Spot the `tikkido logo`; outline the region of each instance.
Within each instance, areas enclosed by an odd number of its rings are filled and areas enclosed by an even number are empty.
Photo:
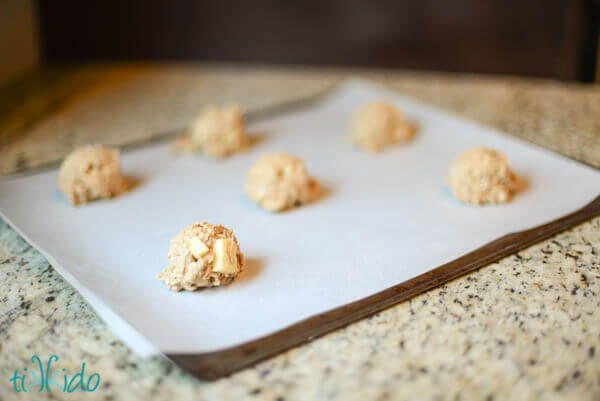
[[[34,367],[29,369],[23,368],[22,374],[16,368],[10,381],[15,392],[24,392],[35,391],[35,387],[39,386],[38,392],[47,391],[47,392],[58,391],[70,393],[79,390],[86,392],[93,392],[99,387],[100,381],[100,375],[96,373],[91,374],[86,381],[85,373],[86,363],[82,362],[81,369],[69,379],[69,374],[65,368],[60,369],[62,372],[62,377],[58,378],[58,356],[54,355],[49,357],[45,366],[36,354],[30,359]],[[52,377],[49,375],[54,371]],[[51,365],[55,362],[54,366]]]

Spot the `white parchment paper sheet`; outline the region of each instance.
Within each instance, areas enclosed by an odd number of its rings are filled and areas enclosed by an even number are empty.
[[[160,144],[125,153],[121,159],[124,173],[144,179],[136,190],[118,199],[73,208],[56,189],[57,170],[0,180],[0,210],[2,217],[47,257],[50,263],[86,298],[111,328],[139,353],[215,351],[266,335],[310,316],[368,296],[438,266],[503,235],[547,222],[585,205],[599,193],[600,173],[581,164],[432,108],[388,90],[353,79],[313,108],[282,115],[250,126],[250,131],[261,135],[263,140],[249,151],[224,160],[212,160],[202,156],[178,157],[170,153],[168,145]],[[155,275],[165,266],[169,240],[185,226],[203,220],[232,227],[248,260],[248,269],[232,286],[202,291],[176,293],[168,291]],[[244,172],[262,153],[283,149],[305,159],[309,172],[321,181],[329,194],[317,203],[282,214],[270,214],[253,205],[243,194]],[[476,207],[455,202],[443,184],[448,166],[454,156],[470,147],[482,145],[492,147],[506,154],[514,170],[529,181],[529,188],[508,205]],[[365,102],[382,99],[396,104],[421,128],[414,142],[372,155],[357,151],[344,140],[352,112]]]

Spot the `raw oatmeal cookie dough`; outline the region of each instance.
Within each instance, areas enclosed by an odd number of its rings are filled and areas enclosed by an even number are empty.
[[[244,258],[232,230],[226,228],[221,225],[213,225],[206,222],[202,222],[184,228],[181,232],[171,239],[168,255],[169,264],[157,277],[165,283],[168,289],[174,291],[188,290],[193,291],[202,287],[212,287],[231,283],[241,272],[244,266]]]
[[[201,151],[208,155],[215,157],[224,157],[244,149],[248,143],[248,138],[246,135],[243,115],[240,108],[236,105],[219,106],[209,106],[197,117],[190,127],[186,136],[178,139],[175,144],[176,150],[185,151]]]
[[[451,163],[448,176],[448,183],[456,198],[462,201],[475,204],[494,203],[502,203],[509,202],[522,185],[522,182],[509,167],[506,157],[502,154],[492,149],[479,147],[471,149],[461,154]]]
[[[399,143],[405,142],[413,138],[416,132],[415,127],[404,119],[400,111],[394,106],[390,104],[382,102],[374,102],[365,105],[357,111],[354,117],[353,124],[349,137],[350,141],[370,152],[377,152],[385,147]]]
[[[318,181],[308,176],[304,161],[284,152],[276,152],[261,157],[247,173],[247,178],[245,188],[248,197],[266,210],[277,212],[316,200],[320,194],[320,186]]]
[[[73,205],[77,205],[102,198],[112,198],[118,196],[127,191],[128,187],[126,179],[121,175],[119,163],[119,150],[107,148],[101,145],[87,145],[73,151],[66,157],[61,166],[57,185]]]

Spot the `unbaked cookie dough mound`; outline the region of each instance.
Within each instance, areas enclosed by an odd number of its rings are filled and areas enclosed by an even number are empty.
[[[188,290],[193,291],[202,287],[212,287],[231,283],[241,272],[244,266],[244,258],[237,241],[232,231],[220,225],[213,225],[206,222],[202,222],[184,228],[181,232],[171,239],[168,255],[169,264],[157,277],[165,283],[168,289],[174,291]]]
[[[121,175],[119,163],[119,150],[107,148],[101,145],[87,145],[73,151],[66,157],[61,166],[57,185],[73,205],[81,204],[102,198],[106,199],[116,197],[127,191],[128,187],[126,179]]]
[[[245,188],[248,197],[266,210],[278,212],[316,200],[320,194],[320,186],[318,181],[308,176],[307,170],[302,160],[284,152],[276,152],[261,157],[247,173],[247,178]]]
[[[479,205],[487,203],[504,203],[510,201],[521,185],[520,180],[509,167],[506,157],[502,154],[492,149],[479,147],[471,149],[460,155],[451,163],[448,176],[448,183],[456,198],[462,201]]]
[[[215,157],[224,157],[242,150],[248,145],[248,138],[245,131],[245,125],[243,115],[240,108],[236,105],[218,106],[209,106],[197,117],[190,127],[186,136],[177,140],[176,145],[176,150],[187,151],[201,151],[208,155]]]
[[[405,142],[413,138],[416,132],[415,126],[404,120],[401,112],[394,106],[390,104],[382,102],[374,102],[365,105],[355,114],[351,131],[349,136],[350,141],[370,152],[377,152],[387,146]]]

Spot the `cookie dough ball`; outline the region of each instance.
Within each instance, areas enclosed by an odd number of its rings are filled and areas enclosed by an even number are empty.
[[[165,283],[168,289],[174,291],[188,290],[193,291],[199,288],[223,285],[231,283],[241,272],[244,266],[244,258],[232,230],[226,228],[221,225],[213,225],[207,222],[203,222],[186,227],[170,241],[168,256],[169,264],[157,277]]]
[[[410,140],[414,137],[416,130],[414,126],[405,121],[400,111],[394,106],[390,104],[381,102],[374,102],[364,106],[355,114],[352,128],[350,134],[350,141],[370,152],[377,152],[385,147]]]
[[[101,145],[86,145],[72,152],[66,157],[61,166],[57,185],[73,205],[77,205],[102,198],[112,198],[118,196],[127,191],[127,181],[121,174],[119,164],[119,150],[107,148]]]
[[[221,107],[213,106],[207,107],[197,118],[190,127],[187,136],[179,139],[176,143],[176,149],[184,151],[201,151],[208,155],[215,157],[225,157],[241,150],[246,147],[248,143],[248,139],[246,135],[243,115],[240,109],[237,105],[230,105]]]
[[[285,210],[298,205],[308,203],[318,198],[320,193],[320,186],[317,180],[309,177],[303,161],[285,152],[277,152],[261,157],[247,173],[247,179],[245,187],[248,197],[266,210],[277,212]]]
[[[509,202],[520,186],[518,178],[509,167],[506,157],[502,154],[492,149],[479,147],[471,149],[460,155],[451,163],[448,176],[448,182],[452,191],[457,199],[466,202],[476,204]]]

